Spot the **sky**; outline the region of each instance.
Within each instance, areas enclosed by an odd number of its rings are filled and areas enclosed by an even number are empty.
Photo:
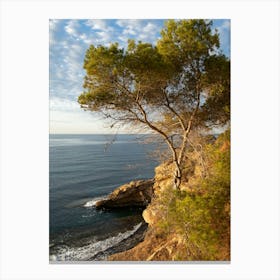
[[[110,129],[110,125],[102,120],[96,113],[85,111],[81,108],[77,101],[78,96],[83,92],[83,80],[85,73],[83,66],[84,56],[86,51],[91,44],[96,45],[109,45],[114,42],[118,42],[120,47],[125,47],[128,39],[134,39],[137,41],[147,42],[155,44],[160,36],[160,32],[164,25],[165,20],[157,19],[147,19],[143,20],[139,19],[85,19],[81,20],[75,19],[50,19],[49,24],[49,91],[50,113],[50,134],[84,134],[115,133],[114,129]],[[220,44],[222,52],[230,58],[230,20],[224,19],[213,20],[213,28],[218,30],[220,37]],[[124,127],[119,133],[128,133],[130,132],[128,127]]]

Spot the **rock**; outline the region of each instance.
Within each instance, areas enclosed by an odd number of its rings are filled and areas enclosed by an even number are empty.
[[[174,166],[172,162],[168,161],[169,162],[165,162],[155,168],[155,176],[154,191],[156,196],[161,194],[160,193],[165,189],[173,185],[173,180]]]
[[[173,177],[174,171],[174,163],[171,161],[166,161],[160,165],[155,168],[155,177],[154,190],[155,196],[161,196],[161,193],[165,191],[167,189],[174,185],[174,181]],[[181,191],[182,190],[190,191],[190,186],[189,182],[184,181],[183,177],[180,187]]]
[[[104,208],[108,208],[108,209],[112,208],[131,207],[146,207],[150,202],[152,198],[153,194],[153,189],[154,179],[148,179],[150,180],[145,180],[133,181],[127,184],[123,185],[116,189],[109,195],[107,199],[102,200],[98,201],[95,205],[97,209]]]
[[[153,206],[155,205],[149,205],[148,208],[147,208],[143,211],[142,216],[146,223],[150,225],[154,224],[159,220],[160,210],[155,207]]]

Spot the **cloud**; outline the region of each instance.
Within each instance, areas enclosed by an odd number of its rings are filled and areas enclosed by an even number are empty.
[[[227,36],[230,28],[230,20],[223,20],[221,24],[216,27],[219,33],[223,35],[225,35],[226,32],[227,34]]]
[[[115,35],[117,31],[111,26],[108,25],[108,20],[94,19],[90,19],[85,22],[85,25],[91,28],[92,32],[87,37],[84,33],[82,37],[80,37],[83,41],[84,42],[88,44],[90,43],[97,44],[102,44],[107,45],[112,42],[113,42],[116,36]]]
[[[158,36],[158,32],[157,32],[159,28],[158,26],[152,23],[148,22],[144,27],[142,33],[140,33],[139,38],[142,40],[150,40],[154,45],[156,41]]]
[[[52,97],[50,100],[50,133],[106,133],[109,125],[104,123],[97,114],[90,112],[86,112],[80,108],[80,105],[75,101],[71,101],[67,99],[58,97]]]
[[[82,91],[83,79],[85,72],[83,68],[84,55],[90,44],[99,45],[108,45],[112,42],[118,42],[121,47],[125,47],[128,38],[133,38],[138,39],[141,37],[144,41],[154,40],[158,34],[156,29],[157,25],[153,21],[147,20],[84,20],[69,19],[65,20],[50,20],[50,65],[49,69],[50,73],[50,113],[51,129],[55,127],[55,132],[63,131],[63,124],[69,124],[68,130],[71,131],[71,122],[74,130],[78,130],[80,125],[86,131],[85,123],[88,123],[89,129],[103,129],[100,125],[92,126],[93,118],[91,113],[82,111],[77,102],[77,98]]]
[[[130,37],[137,37],[143,32],[144,24],[143,20],[131,19],[127,19],[129,20],[119,20],[115,23],[122,28],[122,35]]]
[[[106,43],[111,40],[111,37],[109,33],[104,31],[100,31],[96,33],[98,37],[97,41],[98,40],[100,42]]]
[[[75,36],[73,37],[78,37],[80,33],[79,32],[79,26],[80,28],[79,21],[77,20],[69,20],[67,24],[65,26],[65,31],[70,35]]]
[[[142,27],[143,23],[143,20],[141,19],[120,19],[116,21],[116,24],[121,27],[124,28],[129,28],[138,30]]]
[[[136,31],[134,30],[130,27],[131,28],[124,29],[123,34],[128,35],[136,35]]]
[[[219,19],[219,23],[216,27],[217,30],[219,34],[220,42],[220,46],[223,51],[226,54],[224,55],[230,56],[230,20],[226,20],[228,19],[220,21]]]
[[[87,34],[83,34],[79,37],[85,44],[89,45],[91,44],[98,45],[100,44],[108,46],[109,44],[117,41],[119,33],[119,28],[117,28],[114,25],[110,24],[111,20],[91,19],[84,22],[84,26],[89,27],[89,31]]]
[[[121,34],[118,38],[122,41],[127,41],[127,39],[132,37],[134,39],[138,41],[138,40],[145,41],[155,44],[159,36],[159,31],[162,27],[161,24],[155,23],[156,22],[152,20],[134,19],[121,19],[116,21],[116,24],[123,29],[122,33]],[[126,40],[124,39],[127,38]]]
[[[98,19],[91,19],[86,21],[85,25],[89,26],[91,29],[96,30],[104,30],[108,28],[107,23],[107,21],[106,20]]]
[[[126,35],[132,35],[134,36],[139,34],[139,32],[141,32],[143,28],[143,20],[131,19],[121,19],[116,21],[116,25],[118,25],[123,30],[122,33],[122,35],[128,36]]]
[[[55,19],[50,19],[49,22],[49,28],[50,30],[55,31],[59,23],[59,20]]]
[[[49,35],[50,45],[56,44],[55,43],[55,34],[57,30],[59,24],[59,20],[55,19],[50,19],[49,22]]]
[[[86,45],[77,41],[76,37],[80,35],[77,29],[78,25],[72,21],[68,21],[64,28],[65,32],[61,38],[61,39],[50,45],[50,90],[54,88],[56,89],[54,92],[55,94],[64,96],[75,88],[77,96],[81,91],[81,87],[83,83],[84,70],[83,69],[83,62],[85,51],[87,47]]]
[[[149,33],[154,33],[152,34],[156,33],[156,29],[159,28],[154,24],[150,22],[148,22],[144,28],[143,31]]]
[[[57,97],[52,97],[50,100],[49,105],[50,111],[64,111],[64,112],[76,110],[76,109],[80,109],[80,106],[77,101],[73,101],[65,98]]]

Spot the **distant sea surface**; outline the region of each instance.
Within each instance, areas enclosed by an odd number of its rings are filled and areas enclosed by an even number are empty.
[[[50,135],[49,148],[49,168],[50,172],[49,205],[50,212],[49,229],[50,236],[49,253],[50,261],[73,261],[106,260],[108,255],[131,248],[140,241],[147,226],[142,217],[142,209],[135,208],[110,211],[96,210],[94,205],[97,200],[104,198],[117,187],[133,180],[147,179],[154,177],[154,168],[159,164],[148,155],[156,149],[156,144],[142,144],[148,136],[144,135],[62,135],[58,135]]]

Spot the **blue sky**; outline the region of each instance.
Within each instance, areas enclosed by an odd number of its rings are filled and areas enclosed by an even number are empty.
[[[160,35],[160,31],[164,24],[164,20],[155,20],[121,19],[111,20],[91,19],[87,20],[67,19],[51,19],[49,22],[49,41],[50,45],[49,62],[49,68],[50,82],[49,86],[50,94],[50,133],[114,133],[115,131],[109,129],[109,124],[104,122],[97,114],[90,112],[83,111],[77,102],[77,98],[83,90],[82,86],[85,73],[83,66],[84,55],[90,44],[99,45],[108,45],[113,42],[118,42],[121,48],[125,46],[129,38],[155,44]],[[230,20],[220,19],[218,20],[213,20],[213,28],[217,29],[220,35],[221,48],[224,54],[230,57]],[[119,132],[129,133],[128,127]]]

